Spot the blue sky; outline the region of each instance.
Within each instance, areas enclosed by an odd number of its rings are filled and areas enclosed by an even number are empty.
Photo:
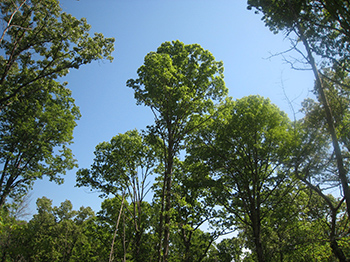
[[[223,61],[225,69],[224,73],[226,85],[229,89],[229,95],[235,99],[254,94],[258,94],[268,98],[293,118],[286,96],[292,101],[296,112],[300,107],[300,102],[310,95],[313,85],[313,76],[311,71],[296,71],[291,69],[280,56],[270,58],[271,54],[279,53],[290,48],[289,41],[282,35],[274,35],[266,28],[258,15],[246,9],[246,1],[238,0],[82,0],[61,0],[62,10],[78,18],[85,17],[92,27],[91,32],[101,32],[107,37],[115,37],[114,62],[103,61],[95,62],[72,71],[62,81],[68,81],[68,86],[73,92],[73,96],[83,115],[74,132],[74,143],[71,147],[80,167],[87,168],[91,165],[94,157],[93,153],[96,145],[101,142],[108,141],[114,136],[132,129],[145,129],[146,125],[154,123],[150,109],[136,105],[132,90],[126,86],[126,81],[131,78],[135,78],[137,69],[143,64],[143,59],[148,52],[155,51],[160,44],[166,41],[179,40],[187,44],[197,43],[212,53],[217,60]],[[91,193],[89,188],[75,188],[75,175],[77,168],[67,172],[64,185],[57,185],[45,179],[37,181],[31,194],[29,213],[35,213],[36,207],[35,202],[37,198],[45,196],[52,200],[55,206],[67,199],[72,201],[74,210],[84,206],[91,206],[95,211],[99,210],[101,201],[97,193]]]

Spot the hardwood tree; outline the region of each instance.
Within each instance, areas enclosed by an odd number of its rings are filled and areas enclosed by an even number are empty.
[[[101,34],[95,34],[92,38],[88,32],[90,28],[85,19],[79,20],[68,14],[61,11],[58,0],[23,0],[19,1],[5,0],[0,3],[1,22],[5,24],[5,28],[1,35],[0,46],[0,157],[1,168],[0,179],[0,208],[4,205],[8,197],[16,197],[26,193],[31,187],[36,179],[48,176],[50,180],[60,183],[64,180],[58,174],[65,174],[66,170],[73,168],[76,164],[71,151],[68,147],[73,138],[73,130],[80,115],[79,110],[71,96],[71,91],[66,88],[67,83],[60,83],[59,78],[67,75],[70,69],[77,69],[82,65],[104,58],[112,60],[111,55],[114,39],[105,37]]]
[[[149,178],[153,173],[158,164],[157,155],[157,150],[150,145],[147,140],[149,138],[142,136],[136,129],[125,133],[114,136],[110,142],[102,142],[96,146],[94,163],[92,164],[90,169],[85,168],[77,171],[77,186],[87,186],[92,190],[96,190],[100,192],[102,197],[107,197],[114,194],[115,201],[119,201],[119,210],[115,222],[115,232],[119,231],[119,223],[120,219],[126,219],[132,221],[133,228],[129,234],[129,246],[133,242],[133,258],[137,261],[143,261],[143,256],[141,253],[145,231],[147,226],[147,218],[144,213],[147,208],[145,198],[150,189],[149,184]],[[124,229],[126,223],[120,223]],[[129,252],[125,249],[125,254]],[[111,261],[113,251],[111,251]],[[105,205],[109,204],[106,201]],[[115,239],[112,239],[113,244]],[[112,243],[112,250],[114,249]]]
[[[252,235],[254,252],[258,261],[267,261],[266,247],[262,241],[263,225],[268,218],[275,206],[279,205],[283,199],[284,194],[288,193],[293,187],[293,182],[288,176],[288,169],[285,165],[289,157],[289,148],[291,144],[291,123],[288,117],[267,99],[257,96],[249,96],[235,101],[229,100],[219,109],[220,113],[217,118],[212,120],[209,125],[194,134],[190,145],[189,154],[192,162],[201,164],[200,172],[206,172],[209,177],[207,182],[212,191],[212,198],[217,200],[218,204],[224,208],[228,213],[225,218],[232,225],[236,226],[241,223],[248,227]],[[281,190],[283,185],[285,190]]]
[[[73,138],[73,130],[76,125],[75,121],[80,118],[80,113],[71,96],[71,91],[61,84],[52,82],[51,85],[51,92],[44,91],[35,93],[36,95],[26,99],[13,102],[11,106],[5,111],[0,111],[0,162],[2,163],[0,177],[0,207],[4,205],[8,197],[14,198],[26,194],[33,184],[36,179],[46,176],[52,181],[62,184],[63,180],[58,174],[65,174],[67,169],[72,169],[76,164],[71,151],[68,146]]]
[[[345,239],[349,236],[350,231],[342,228],[343,221],[348,219],[348,214],[344,213],[345,203],[345,198],[341,196],[342,191],[340,189],[338,194],[334,193],[341,187],[341,182],[337,174],[337,165],[335,161],[334,154],[330,149],[331,145],[330,137],[327,133],[327,124],[324,117],[324,112],[319,103],[307,98],[303,103],[303,107],[302,111],[305,113],[305,117],[296,123],[298,134],[293,141],[297,144],[294,148],[293,159],[294,176],[301,181],[320,198],[324,205],[324,209],[327,214],[328,219],[325,219],[327,226],[330,230],[325,230],[325,235],[327,236],[329,244],[335,257],[342,261],[347,261],[345,252],[340,244]],[[331,89],[324,92],[327,93],[334,112],[338,112],[337,117],[336,126],[337,130],[342,130],[342,136],[338,137],[344,146],[343,156],[347,155],[346,148],[348,132],[343,132],[348,129],[346,121],[348,113],[345,109],[346,97],[334,93],[330,94]],[[330,189],[337,197],[330,194],[329,195]]]
[[[138,219],[140,221],[136,230],[135,227],[135,223],[131,213],[133,210],[133,204],[125,201],[122,203],[120,197],[109,198],[104,200],[101,205],[101,210],[97,212],[95,220],[93,221],[91,230],[97,238],[101,238],[103,246],[101,246],[101,251],[105,252],[100,259],[108,260],[109,255],[109,261],[154,261],[155,257],[155,246],[154,227],[153,222],[154,212],[153,208],[149,203],[144,201],[141,205],[142,213]],[[113,254],[110,257],[111,242],[114,240]],[[120,226],[118,227],[118,231],[115,231],[118,218],[119,216]],[[92,239],[91,239],[92,243],[96,242]]]
[[[185,137],[200,127],[204,121],[202,116],[207,115],[204,119],[209,119],[214,113],[214,107],[215,101],[219,101],[228,93],[223,78],[223,62],[217,62],[212,54],[197,44],[186,45],[178,41],[163,43],[157,50],[146,55],[144,63],[138,70],[138,78],[128,80],[126,85],[134,89],[137,103],[150,107],[154,115],[155,124],[149,127],[149,131],[155,136],[161,138],[162,160],[164,167],[159,224],[159,240],[158,255],[159,261],[168,261],[169,243],[171,221],[172,193],[172,185],[174,162],[175,157],[179,155],[183,146],[183,142]]]
[[[315,77],[315,91],[325,113],[328,132],[331,138],[336,158],[338,174],[347,207],[348,216],[350,217],[350,192],[349,181],[342,151],[342,146],[339,140],[340,135],[337,131],[335,125],[335,115],[332,108],[329,103],[329,98],[325,92],[324,76],[322,68],[326,67],[330,67],[335,71],[338,76],[347,76],[349,72],[349,45],[350,41],[349,12],[349,2],[341,0],[340,1],[320,0],[287,0],[279,1],[257,0],[248,0],[248,9],[254,8],[259,12],[263,13],[263,19],[266,25],[275,33],[282,31],[289,35],[294,32],[297,38],[293,47],[297,50],[296,43],[300,41],[305,48],[305,52],[298,50],[302,55],[306,62],[311,68]],[[339,82],[343,87],[348,88],[348,85]],[[320,59],[321,70],[316,62]]]

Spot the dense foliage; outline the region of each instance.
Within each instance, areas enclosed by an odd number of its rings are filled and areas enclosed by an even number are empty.
[[[6,0],[0,2],[0,15],[5,27],[0,40],[0,164],[0,208],[4,205],[8,197],[13,198],[26,193],[36,179],[48,176],[51,181],[62,183],[63,181],[59,174],[65,174],[66,169],[72,169],[76,164],[71,151],[68,147],[73,138],[73,130],[80,115],[79,109],[74,103],[70,90],[66,88],[67,83],[61,83],[58,78],[67,75],[70,69],[104,58],[112,60],[110,55],[113,50],[113,38],[105,38],[100,33],[91,38],[88,32],[90,28],[85,19],[79,20],[66,13],[62,12],[57,0],[43,0],[19,1]]]
[[[86,206],[74,211],[69,199],[57,206],[52,206],[52,200],[43,197],[37,200],[37,212],[30,220],[22,220],[26,194],[36,179],[46,176],[56,182],[62,182],[60,175],[76,164],[68,147],[76,121],[80,115],[69,90],[57,78],[66,75],[69,69],[103,58],[111,59],[110,54],[113,49],[113,39],[105,38],[100,34],[90,37],[88,24],[62,12],[56,0],[32,1],[4,1],[0,2],[2,18],[6,25],[0,40],[0,143],[0,261],[155,261],[159,262],[302,261],[350,261],[349,180],[349,88],[348,61],[349,30],[348,21],[349,7],[347,1],[284,0],[280,1],[248,0],[248,8],[262,12],[264,22],[276,33],[281,30],[290,35],[293,31],[306,48],[305,58],[314,71],[316,101],[308,98],[302,104],[303,117],[293,122],[269,99],[256,95],[235,99],[228,97],[223,74],[223,63],[216,61],[213,55],[198,44],[186,45],[180,41],[164,42],[157,50],[146,55],[144,63],[137,71],[137,78],[128,80],[126,85],[135,91],[136,102],[151,108],[155,120],[141,132],[133,130],[114,136],[110,141],[97,144],[92,165],[77,171],[77,186],[99,191],[102,198],[101,210],[95,212]],[[314,55],[321,62],[316,65]]]

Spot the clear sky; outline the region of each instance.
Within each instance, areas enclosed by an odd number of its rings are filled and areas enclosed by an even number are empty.
[[[115,37],[114,62],[102,61],[93,63],[72,71],[63,80],[69,82],[68,86],[72,91],[77,104],[80,108],[82,115],[74,132],[74,143],[71,147],[81,169],[88,168],[93,162],[95,146],[100,142],[108,141],[114,136],[132,129],[145,129],[146,125],[154,123],[150,109],[136,105],[132,89],[126,87],[126,81],[131,78],[135,78],[137,69],[143,64],[143,59],[148,52],[155,51],[160,44],[166,41],[179,40],[187,44],[197,43],[212,53],[218,61],[222,59],[225,69],[224,73],[226,85],[229,89],[229,95],[236,99],[249,95],[258,94],[268,98],[293,118],[286,96],[292,101],[296,112],[300,107],[300,102],[310,95],[313,85],[313,76],[311,71],[296,71],[291,69],[280,56],[270,58],[271,54],[279,53],[290,48],[289,39],[284,39],[283,35],[275,35],[268,30],[260,20],[261,16],[247,10],[245,0],[79,0],[61,0],[62,10],[78,18],[85,17],[92,27],[91,32],[101,32],[106,37]],[[35,213],[37,198],[45,196],[52,200],[55,206],[67,199],[72,201],[74,210],[87,205],[98,211],[101,201],[97,193],[91,193],[89,188],[75,188],[75,176],[77,169],[66,172],[64,185],[57,185],[45,179],[37,181],[32,192],[29,212]]]

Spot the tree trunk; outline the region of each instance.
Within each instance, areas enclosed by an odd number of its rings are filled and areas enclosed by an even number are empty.
[[[338,258],[339,262],[348,262],[350,261],[346,259],[345,255],[342,250],[339,246],[336,240],[337,239],[332,239],[334,240],[331,240],[330,246],[331,246],[333,254]]]
[[[191,232],[190,230],[188,238],[186,235],[186,231],[182,225],[182,229],[181,227],[183,241],[185,248],[184,253],[184,257],[183,261],[186,262],[191,262],[191,256],[190,258],[191,251],[190,253],[191,240],[193,232],[192,230]]]
[[[338,172],[338,176],[341,182],[346,203],[348,216],[350,217],[350,193],[349,182],[347,178],[347,174],[344,166],[343,159],[339,142],[338,138],[337,138],[333,115],[326,96],[324,92],[323,84],[313,56],[308,42],[304,35],[304,31],[299,23],[297,27],[298,32],[297,32],[301,39],[307,52],[307,56],[310,64],[312,68],[316,81],[316,89],[319,94],[321,98],[321,102],[324,108],[326,115],[326,119],[330,134],[331,134],[332,141],[337,163]]]
[[[265,262],[264,252],[263,249],[261,241],[261,230],[260,217],[259,210],[255,209],[250,211],[252,211],[251,219],[254,241],[258,262]]]
[[[119,225],[119,223],[122,211],[123,210],[124,200],[125,195],[124,192],[123,192],[121,205],[117,220],[115,231],[114,233],[112,242],[111,247],[109,259],[109,262],[113,261],[114,244],[115,242],[116,237]]]
[[[141,244],[141,240],[143,233],[144,232],[139,231],[137,233],[136,231],[135,240],[135,261],[138,262],[143,262],[144,260],[141,255],[140,250]]]
[[[165,191],[165,188],[166,174],[165,174],[163,182],[163,185],[161,199],[161,208],[159,217],[159,221],[158,236],[159,237],[158,244],[158,251],[157,249],[158,255],[158,262],[162,262],[162,239],[164,228],[163,230],[164,218],[164,214],[163,216],[164,210]]]
[[[172,144],[169,145],[168,159],[168,163],[166,173],[167,174],[166,178],[165,197],[165,210],[164,223],[165,221],[164,228],[164,237],[163,250],[164,262],[168,261],[169,246],[170,234],[170,226],[171,218],[170,214],[171,206],[171,189],[172,179],[173,159]]]
[[[168,140],[168,146],[165,146],[165,168],[163,184],[161,200],[161,207],[160,216],[159,229],[158,236],[159,234],[158,261],[161,262],[167,262],[168,260],[169,247],[170,233],[170,223],[171,219],[170,215],[171,203],[171,195],[172,173],[174,160],[173,143],[171,135],[169,135]],[[163,249],[163,255],[162,252],[162,247]]]
[[[344,199],[340,201],[340,202],[337,207],[334,206],[332,200],[326,195],[321,191],[321,189],[313,185],[305,179],[303,178],[299,175],[297,169],[295,172],[297,178],[299,179],[304,183],[312,190],[318,194],[326,203],[328,205],[332,215],[331,216],[331,224],[330,228],[331,230],[329,238],[329,242],[332,249],[333,254],[337,257],[340,262],[349,262],[349,260],[346,260],[345,254],[344,254],[342,249],[339,246],[336,239],[336,231],[337,213]]]
[[[339,262],[347,262],[350,260],[347,260],[345,254],[344,254],[342,249],[339,246],[336,239],[336,227],[337,211],[340,206],[339,204],[338,208],[331,207],[332,214],[331,219],[331,226],[330,241],[330,245],[332,249],[333,254],[338,258]]]
[[[261,237],[260,230],[258,232],[254,232],[254,239],[256,250],[258,261],[259,262],[265,262],[264,254],[262,245],[261,241]]]

